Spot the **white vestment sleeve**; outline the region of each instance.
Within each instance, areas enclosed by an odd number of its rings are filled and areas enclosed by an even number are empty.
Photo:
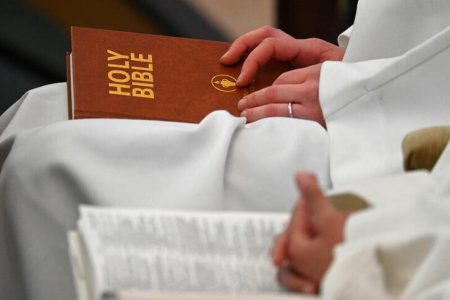
[[[354,62],[370,60],[381,58],[388,58],[402,55],[411,49],[423,43],[431,37],[439,33],[449,26],[450,2],[446,0],[437,0],[433,1],[425,0],[360,0],[351,33],[351,40],[346,48],[344,61],[349,62]]]
[[[348,45],[351,37],[352,29],[353,31],[353,26],[352,26],[348,28],[338,36],[338,45],[343,48],[347,48]]]
[[[419,128],[450,123],[450,90],[448,82],[450,75],[450,29],[449,27],[413,49],[400,56],[391,58],[365,61],[353,63],[343,62],[326,62],[322,66],[320,86],[320,100],[330,138],[330,167],[332,182],[334,186],[360,179],[392,173],[398,173],[402,171],[401,141],[406,134]]]
[[[334,261],[326,275],[322,290],[324,299],[379,299],[447,299],[450,295],[450,271],[448,254],[450,250],[450,145],[431,174],[421,173],[422,178],[428,177],[423,184],[417,185],[417,174],[403,175],[403,183],[398,176],[394,186],[386,185],[387,180],[379,181],[379,196],[383,191],[392,202],[385,202],[350,217],[346,225],[345,242],[336,248]],[[407,198],[401,189],[413,190]],[[376,183],[372,182],[369,190],[373,191]],[[360,193],[365,186],[358,186]],[[394,202],[395,196],[399,197]]]

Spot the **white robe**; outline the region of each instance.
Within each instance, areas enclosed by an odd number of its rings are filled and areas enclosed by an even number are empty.
[[[403,175],[391,176],[365,183],[360,183],[340,189],[348,192],[352,192],[371,200],[374,207],[355,214],[349,218],[345,232],[345,242],[335,249],[335,259],[325,278],[322,288],[323,299],[357,300],[362,299],[372,300],[405,299],[411,300],[420,299],[450,299],[450,143],[431,173],[424,171],[413,172]]]
[[[350,33],[352,38],[341,37],[340,42],[347,45],[344,62],[327,62],[322,66],[320,84],[320,99],[330,138],[330,167],[332,183],[337,186],[360,179],[375,177],[402,172],[401,140],[410,131],[424,127],[450,123],[450,86],[448,80],[450,76],[450,2],[446,0],[429,1],[425,0],[360,0],[354,25]]]
[[[200,125],[128,120],[98,120],[60,121],[44,125],[31,116],[47,116],[51,119],[64,112],[65,84],[59,84],[31,91],[23,100],[4,132],[8,132],[0,144],[0,155],[2,162],[0,177],[1,214],[0,219],[0,265],[1,271],[0,290],[12,299],[71,299],[75,298],[68,258],[66,236],[67,229],[75,228],[79,203],[123,206],[215,210],[255,210],[288,211],[296,199],[295,185],[292,176],[299,169],[317,170],[322,174],[321,181],[324,186],[329,186],[328,169],[328,142],[325,130],[313,122],[300,122],[290,119],[271,119],[246,126],[243,119],[235,118],[224,112],[217,112],[207,117]],[[16,124],[32,125],[30,129],[15,131]]]
[[[321,84],[321,99],[326,117],[330,138],[330,162],[331,176],[337,192],[353,192],[369,200],[374,207],[350,217],[345,227],[345,242],[335,249],[335,258],[325,277],[322,287],[322,299],[380,299],[450,299],[450,144],[431,174],[424,171],[373,179],[387,173],[396,173],[401,167],[399,140],[414,127],[424,127],[435,118],[443,124],[450,124],[450,90],[448,82],[450,75],[450,1],[394,1],[390,0],[366,1],[360,0],[354,27],[339,39],[342,44],[348,43],[344,63],[327,62],[322,69]],[[340,90],[329,89],[340,84]],[[375,124],[379,130],[370,130]],[[430,107],[436,114],[429,113]],[[358,143],[359,138],[366,142]],[[388,165],[390,170],[383,169]]]
[[[322,187],[338,186],[353,180],[401,172],[400,142],[405,133],[420,127],[448,123],[450,91],[448,87],[450,52],[447,48],[450,44],[448,28],[435,21],[435,17],[446,24],[450,5],[443,1],[412,1],[407,5],[400,0],[382,1],[361,0],[360,6],[344,62],[326,62],[321,71],[320,97],[328,128],[328,133],[313,122],[283,118],[271,118],[247,125],[240,119],[221,112],[212,113],[199,125],[127,120],[90,120],[66,121],[66,96],[64,83],[32,90],[0,118],[0,259],[0,291],[10,299],[74,299],[64,232],[75,226],[78,203],[113,205],[199,209],[288,210],[296,199],[296,190],[291,178],[296,170],[302,169],[317,172]],[[395,5],[414,16],[400,22],[409,22],[409,26],[398,26]],[[377,7],[372,17],[380,26],[364,27],[365,19],[358,16]],[[431,20],[417,17],[415,7],[430,5]],[[386,38],[396,30],[399,36],[411,36],[406,43],[402,39]],[[381,43],[374,37],[387,36]],[[385,52],[394,46],[396,50]]]

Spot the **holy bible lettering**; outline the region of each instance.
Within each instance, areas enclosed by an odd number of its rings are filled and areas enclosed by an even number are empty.
[[[130,96],[150,99],[154,99],[155,95],[154,91],[153,58],[151,54],[146,55],[142,54],[129,53],[129,55],[121,54],[109,49],[107,51],[108,56],[107,57],[109,71],[107,75],[109,80],[108,84],[109,88],[108,93],[115,95]]]

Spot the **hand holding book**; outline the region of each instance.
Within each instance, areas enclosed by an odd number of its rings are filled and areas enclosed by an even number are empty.
[[[160,120],[198,123],[209,113],[216,110],[225,110],[238,117],[237,101],[252,92],[272,84],[276,77],[288,69],[288,65],[279,63],[269,64],[260,70],[251,83],[243,87],[237,86],[236,81],[242,64],[238,61],[230,67],[220,63],[219,58],[229,47],[230,43],[106,30],[87,28],[71,27],[72,51],[67,61],[69,114],[69,119],[88,118],[126,118]]]
[[[318,86],[321,64],[327,60],[342,60],[344,53],[344,49],[319,39],[312,39],[298,40],[278,29],[266,26],[243,35],[234,41],[230,48],[221,58],[221,62],[225,64],[233,64],[240,60],[247,52],[251,51],[242,66],[242,70],[238,78],[238,86],[244,86],[250,83],[260,68],[272,60],[288,62],[296,69],[281,75],[272,86],[259,90],[246,96],[239,103],[239,108],[249,122],[272,116],[288,116],[287,104],[292,102],[292,113],[293,117],[313,120],[318,122],[325,127],[325,123],[320,107],[318,95]]]

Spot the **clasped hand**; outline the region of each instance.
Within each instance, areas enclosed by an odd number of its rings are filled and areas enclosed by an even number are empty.
[[[283,287],[296,292],[310,293],[318,293],[319,285],[333,258],[333,248],[343,241],[343,230],[348,214],[334,208],[325,197],[317,183],[315,176],[307,173],[299,173],[296,177],[297,184],[301,192],[301,197],[294,211],[287,229],[278,237],[274,244],[272,252],[273,263],[278,269],[278,280]]]
[[[249,123],[266,117],[283,116],[288,116],[288,104],[292,102],[292,117],[317,121],[325,128],[325,123],[319,100],[319,82],[321,66],[325,60],[342,60],[344,49],[319,39],[308,39],[298,40],[278,29],[266,26],[240,36],[234,41],[227,52],[220,58],[223,64],[232,64],[236,63],[249,52],[243,63],[242,69],[237,81],[237,86],[246,86],[252,81],[259,68],[272,59],[291,63],[294,69],[284,73],[275,80],[272,86],[262,89],[248,95],[238,103],[238,107]]]

